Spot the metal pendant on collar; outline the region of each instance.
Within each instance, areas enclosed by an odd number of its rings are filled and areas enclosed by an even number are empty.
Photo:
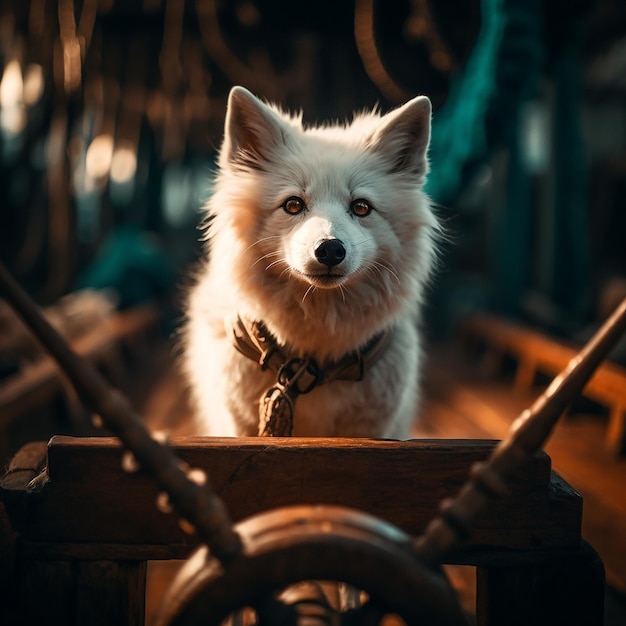
[[[312,359],[291,359],[283,364],[279,369],[277,375],[277,383],[267,391],[260,401],[259,406],[259,436],[291,436],[293,429],[293,422],[295,403],[297,396],[311,392],[322,380],[322,373],[316,362]]]
[[[286,437],[291,436],[293,429],[294,403],[297,396],[292,390],[286,389],[279,385],[270,388],[261,399],[259,405],[259,436],[269,436],[273,437],[282,436]]]

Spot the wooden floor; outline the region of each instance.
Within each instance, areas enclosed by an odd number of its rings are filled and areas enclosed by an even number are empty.
[[[606,416],[588,405],[572,411],[561,419],[546,446],[555,470],[583,496],[583,535],[600,554],[604,562],[609,583],[622,593],[626,594],[626,457],[617,457],[607,450],[605,442]],[[519,395],[513,391],[510,379],[505,375],[496,377],[486,374],[479,362],[454,350],[439,349],[431,353],[430,365],[425,380],[426,401],[415,429],[415,436],[475,438],[505,438],[514,419],[543,391],[539,385],[531,394]]]
[[[626,622],[626,458],[617,458],[607,450],[604,440],[606,416],[586,404],[561,420],[546,447],[553,461],[553,468],[583,495],[583,535],[601,555],[606,568],[608,587],[605,626],[623,626]],[[538,386],[531,394],[519,396],[513,392],[510,377],[488,375],[478,360],[461,354],[457,349],[443,346],[432,349],[424,380],[425,400],[413,433],[414,437],[469,438],[504,438],[514,419],[542,390]],[[145,396],[140,412],[147,417],[151,428],[165,430],[175,434],[183,434],[189,411],[179,377],[165,360]],[[149,593],[147,601],[147,624],[153,618],[160,596],[176,566],[172,564],[162,564],[149,569]],[[471,569],[452,569],[451,578],[469,609],[473,601]]]
[[[608,415],[589,403],[581,402],[559,421],[545,448],[552,460],[553,468],[583,496],[583,536],[598,551],[605,565],[607,580],[605,626],[623,626],[626,622],[626,457],[617,457],[607,449],[605,435]],[[526,395],[514,392],[512,383],[513,371],[495,376],[478,360],[460,352],[456,347],[441,346],[431,351],[425,378],[425,402],[413,434],[417,437],[468,438],[505,438],[514,419],[544,390],[547,381]],[[452,572],[459,591],[471,604],[471,592],[467,572]]]

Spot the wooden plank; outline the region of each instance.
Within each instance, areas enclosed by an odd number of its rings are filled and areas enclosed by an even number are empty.
[[[626,402],[615,403],[610,409],[609,422],[606,437],[607,445],[617,454],[622,454],[626,452]]]
[[[579,550],[574,550],[539,566],[505,564],[487,569],[479,568],[477,572],[477,595],[476,610],[477,626],[496,626],[505,624],[509,626],[556,626],[561,624],[571,626],[601,626],[604,622],[604,572],[601,561],[593,549],[583,542]]]
[[[75,625],[89,624],[91,626],[113,626],[117,625],[134,626],[143,626],[145,614],[146,562],[102,560],[75,563],[76,577]]]
[[[144,626],[146,563],[122,561],[57,561],[21,558],[17,574],[17,598],[10,598],[19,609],[19,624],[63,624],[69,626],[81,626],[87,624],[91,626]]]
[[[609,584],[626,594],[626,462],[608,453],[603,445],[604,427],[602,416],[575,413],[561,419],[546,445],[546,449],[557,472],[580,493],[583,499],[583,536],[599,553],[605,565]],[[534,390],[532,395],[519,396],[512,393],[508,381],[501,379],[495,380],[476,365],[476,359],[459,358],[457,351],[440,349],[430,355],[426,384],[427,399],[419,426],[420,436],[475,437],[505,437],[513,421],[533,400],[540,391]]]
[[[13,602],[10,600],[16,596],[15,567],[16,561],[16,545],[17,538],[11,527],[9,519],[2,503],[0,501],[0,624],[17,624],[17,611]]]
[[[0,487],[5,491],[23,491],[27,489],[30,482],[38,476],[46,465],[47,461],[47,446],[45,442],[30,442],[22,447],[14,456],[11,460],[8,468],[0,480]]]
[[[0,388],[0,425],[6,426],[25,413],[46,403],[56,393],[61,390],[63,381],[57,365],[49,356],[43,356],[39,360],[27,366],[21,371],[2,381]],[[158,320],[158,312],[153,306],[145,306],[117,313],[109,318],[106,323],[71,342],[72,348],[82,357],[94,362],[106,360],[118,347],[119,343],[135,336],[143,330],[147,330],[154,326]]]
[[[483,314],[472,316],[463,321],[462,332],[475,335],[508,351],[517,356],[526,355],[536,361],[536,366],[549,375],[559,373],[578,352],[579,348],[554,339],[515,323],[493,316]],[[585,392],[607,400],[615,398],[626,398],[626,368],[612,362],[603,362],[585,388]]]
[[[73,566],[70,561],[28,561],[20,560],[18,564],[17,579],[17,597],[9,598],[11,604],[15,606],[19,616],[18,625],[39,624],[44,625],[52,623],[73,626],[75,592]]]
[[[172,441],[172,448],[184,462],[207,471],[215,490],[224,500],[235,522],[267,509],[294,504],[336,504],[360,509],[382,518],[415,535],[422,531],[444,497],[454,495],[465,481],[472,463],[486,459],[496,443],[487,441],[393,441],[350,439],[183,438]],[[151,479],[142,472],[127,474],[120,469],[122,451],[115,439],[53,437],[48,452],[50,482],[29,499],[29,515],[20,515],[24,507],[13,506],[12,519],[24,539],[35,542],[164,545],[191,546],[194,540],[181,532],[173,516],[159,513],[154,505],[158,492]],[[541,453],[517,484],[511,497],[492,505],[474,535],[474,545],[516,548],[561,547],[575,544],[580,539],[581,501],[577,493],[550,477],[550,460]]]
[[[606,571],[607,581],[626,598],[626,517],[620,515],[593,492],[589,492],[584,495],[583,535],[588,541],[593,542],[593,546],[602,557]]]
[[[519,369],[516,379],[516,388],[521,391],[528,391],[534,378],[534,373],[540,371],[549,375],[557,375],[578,352],[578,348],[546,336],[522,326],[491,315],[481,314],[472,316],[463,321],[461,332],[465,335],[478,336],[492,346],[497,346],[519,359]],[[606,437],[607,445],[618,454],[626,451],[626,376],[626,368],[612,362],[603,362],[584,388],[583,395],[609,408],[611,412],[609,425]]]

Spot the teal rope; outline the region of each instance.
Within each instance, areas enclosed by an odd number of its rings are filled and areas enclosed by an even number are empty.
[[[464,70],[453,81],[447,102],[434,117],[430,156],[432,167],[426,189],[435,202],[443,206],[452,205],[470,181],[477,166],[485,163],[501,148],[509,150],[509,167],[506,201],[496,225],[493,266],[498,309],[511,314],[518,312],[520,297],[529,286],[532,271],[533,215],[530,173],[521,157],[519,131],[520,109],[536,92],[545,67],[544,7],[540,0],[481,0],[482,25],[477,42]],[[555,190],[554,201],[555,232],[549,293],[556,305],[576,316],[582,315],[589,300],[590,263],[587,232],[585,151],[580,126],[580,90],[577,53],[580,33],[574,28],[560,50],[554,69],[556,97],[554,115]]]
[[[507,144],[515,125],[520,104],[532,93],[541,70],[543,58],[541,1],[537,0],[482,0],[482,24],[477,42],[463,72],[453,81],[447,102],[434,118],[430,155],[432,166],[426,190],[437,203],[448,205],[454,201],[472,176],[475,166],[485,162],[498,149]]]

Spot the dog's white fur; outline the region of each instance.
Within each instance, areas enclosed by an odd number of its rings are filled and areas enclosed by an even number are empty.
[[[209,202],[206,223],[209,261],[202,267],[189,296],[184,337],[184,367],[197,411],[196,434],[223,436],[257,435],[259,398],[275,381],[275,373],[261,371],[259,365],[237,352],[225,328],[237,315],[262,322],[291,355],[313,357],[321,364],[338,358],[363,346],[384,329],[394,329],[391,344],[359,382],[335,380],[297,398],[293,436],[354,436],[407,438],[418,409],[421,354],[419,311],[435,255],[434,239],[439,227],[422,188],[428,168],[426,153],[430,135],[431,104],[427,97],[418,97],[382,117],[375,112],[357,115],[351,124],[304,128],[301,120],[264,103],[240,86],[230,92],[215,192]],[[341,239],[346,251],[345,260],[330,268],[317,260],[313,249],[322,239]],[[373,208],[368,216],[358,217],[350,211],[351,201],[364,198]],[[303,198],[306,208],[295,216],[282,208],[289,197]]]

